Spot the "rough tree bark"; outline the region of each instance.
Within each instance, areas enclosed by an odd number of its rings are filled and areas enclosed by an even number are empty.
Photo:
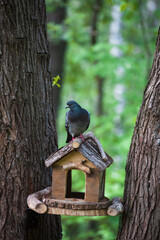
[[[159,76],[160,68],[160,29],[159,31],[157,41],[155,54],[152,69],[150,75],[149,81],[146,87],[143,100],[137,119],[128,157],[126,168],[126,176],[124,196],[124,204],[125,210],[122,216],[121,226],[116,240],[160,240],[160,166],[160,161],[159,163],[160,155],[160,80]]]
[[[91,44],[94,45],[97,43],[98,33],[97,26],[98,22],[98,18],[101,10],[102,8],[103,0],[95,0],[93,6],[93,13],[91,25]],[[97,82],[98,95],[96,111],[97,115],[99,116],[103,114],[103,99],[104,93],[103,95],[104,82],[104,78],[103,78],[98,75],[96,77],[95,75],[96,84]],[[95,63],[96,65],[96,62]]]
[[[61,235],[61,226],[59,216],[39,215],[27,209],[26,199],[29,194],[42,189],[50,184],[50,171],[44,167],[44,161],[51,153],[57,149],[57,140],[54,115],[53,102],[53,97],[49,67],[49,56],[47,39],[46,34],[46,19],[45,4],[44,0],[23,0],[19,1],[15,0],[1,0],[0,4],[1,18],[0,33],[1,31],[1,67],[0,90],[0,240],[21,240],[25,239],[32,240],[60,239]]]

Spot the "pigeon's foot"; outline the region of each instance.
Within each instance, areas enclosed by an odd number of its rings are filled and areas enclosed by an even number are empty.
[[[80,134],[79,136],[84,142],[85,140],[82,134]],[[71,143],[72,142],[77,138],[79,137],[77,137],[73,138],[75,137],[72,137]]]
[[[73,142],[76,138],[80,137],[84,142],[85,140],[82,134],[81,134],[77,137],[72,137],[72,140],[69,142]]]
[[[80,138],[81,137],[84,142],[85,140],[82,134],[80,134]]]

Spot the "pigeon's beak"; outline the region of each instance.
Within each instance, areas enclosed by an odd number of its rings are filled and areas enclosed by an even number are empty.
[[[69,108],[68,104],[65,108],[65,109],[68,108]]]

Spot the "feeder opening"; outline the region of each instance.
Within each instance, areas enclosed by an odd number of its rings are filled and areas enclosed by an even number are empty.
[[[70,198],[85,199],[85,173],[79,170],[69,170],[67,173],[67,185],[66,198]]]

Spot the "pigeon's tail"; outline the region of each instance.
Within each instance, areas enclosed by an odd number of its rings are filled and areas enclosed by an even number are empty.
[[[70,133],[69,132],[68,130],[67,133],[67,138],[66,143],[69,143],[72,139],[72,137]]]

